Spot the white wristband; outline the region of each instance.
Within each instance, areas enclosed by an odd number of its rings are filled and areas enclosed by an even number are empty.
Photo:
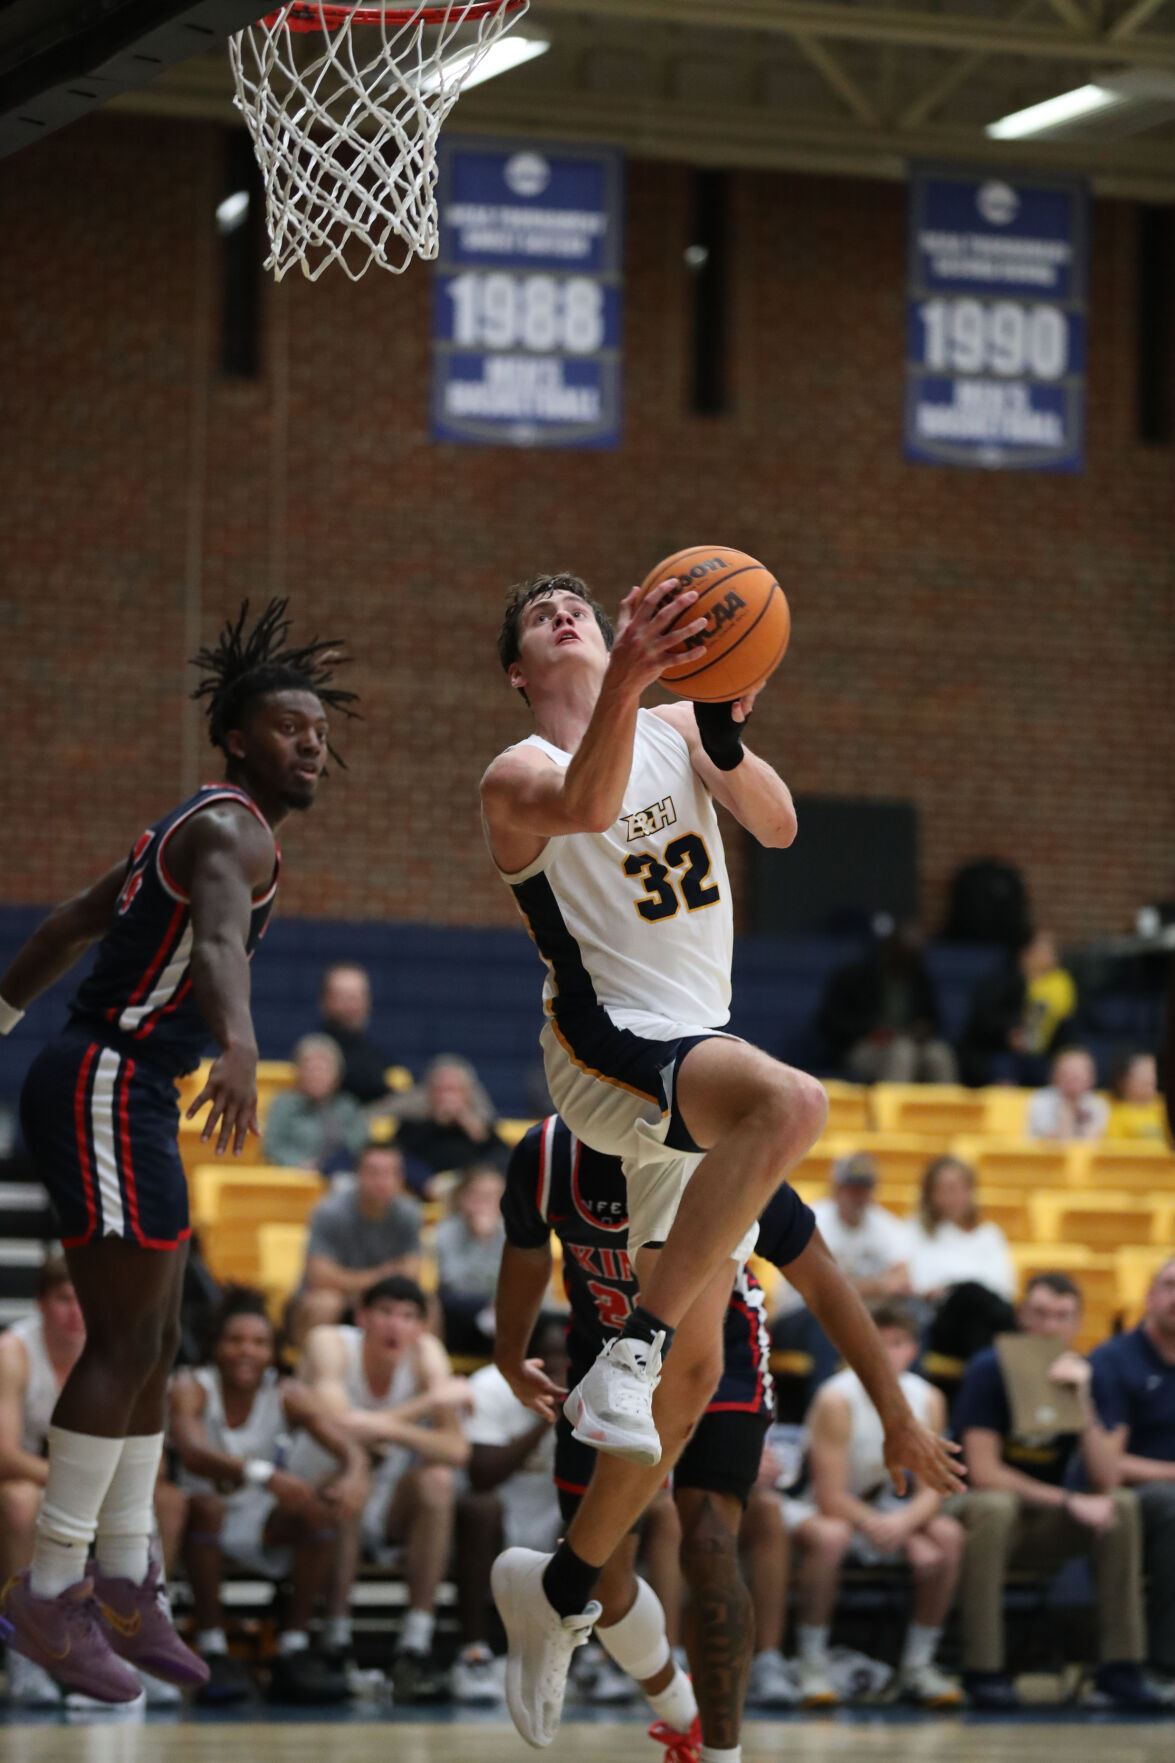
[[[0,1036],[6,1035],[23,1019],[25,1012],[17,1009],[11,1005],[0,994]]]
[[[258,1458],[252,1458],[245,1461],[243,1476],[243,1484],[252,1486],[266,1487],[276,1472],[277,1464]]]

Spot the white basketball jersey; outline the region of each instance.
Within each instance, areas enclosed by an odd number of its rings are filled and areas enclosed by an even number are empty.
[[[22,1342],[27,1357],[28,1375],[23,1403],[21,1448],[30,1454],[40,1456],[45,1454],[48,1430],[61,1389],[45,1343],[43,1318],[39,1310],[11,1324],[8,1333]]]
[[[730,889],[721,837],[711,796],[694,770],[684,736],[661,718],[642,708],[638,713],[632,766],[619,819],[605,832],[552,836],[536,862],[514,875],[503,872],[549,970],[543,997],[548,1014],[565,1034],[584,1013],[603,1011],[614,1026],[655,1040],[728,1022],[733,931]],[[565,770],[573,756],[534,734],[526,740]]]
[[[846,1369],[828,1380],[824,1388],[848,1400],[851,1416],[848,1474],[848,1491],[854,1498],[865,1499],[892,1485],[884,1460],[884,1430],[879,1415],[856,1373]],[[935,1393],[933,1385],[914,1373],[906,1372],[899,1378],[900,1386],[916,1418],[924,1424],[929,1424],[931,1407]]]
[[[341,1324],[339,1329],[346,1351],[344,1383],[349,1408],[369,1411],[396,1408],[422,1391],[417,1353],[405,1354],[395,1365],[387,1392],[381,1396],[374,1394],[367,1379],[363,1354],[365,1335],[359,1327]],[[414,1453],[405,1446],[388,1445],[376,1472],[377,1481],[395,1482],[414,1462]],[[428,1425],[427,1418],[417,1424]]]

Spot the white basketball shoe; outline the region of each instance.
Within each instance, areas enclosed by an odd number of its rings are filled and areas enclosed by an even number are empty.
[[[548,1601],[541,1582],[552,1555],[516,1546],[501,1553],[494,1562],[491,1577],[493,1596],[508,1639],[505,1687],[509,1711],[520,1736],[535,1749],[550,1746],[559,1727],[570,1664],[575,1650],[586,1642],[601,1613],[601,1605],[593,1599],[582,1612],[562,1619]]]
[[[567,1396],[563,1412],[573,1428],[573,1437],[597,1449],[644,1466],[655,1466],[661,1459],[661,1443],[652,1415],[652,1399],[661,1377],[663,1332],[658,1332],[651,1344],[624,1335],[608,1341],[582,1381]]]

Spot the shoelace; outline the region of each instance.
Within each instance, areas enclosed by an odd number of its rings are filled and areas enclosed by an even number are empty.
[[[609,1380],[608,1397],[609,1406],[614,1413],[647,1417],[651,1395],[660,1382],[660,1371],[652,1373],[649,1366],[657,1346],[646,1348],[647,1355],[643,1365],[631,1342],[624,1342],[622,1338],[613,1345],[608,1357],[609,1366],[617,1375]],[[620,1350],[622,1342],[628,1350],[622,1355]]]
[[[586,1644],[599,1614],[599,1604],[592,1604],[587,1611],[564,1618],[561,1625],[566,1636],[570,1639],[572,1652]],[[566,1682],[567,1670],[558,1654],[548,1657],[547,1668],[543,1673],[540,1682],[540,1694],[542,1699],[549,1702],[562,1697]]]
[[[701,1741],[700,1723],[696,1719],[689,1735],[684,1735],[677,1732],[665,1722],[657,1722],[648,1729],[649,1736],[657,1742],[666,1746],[665,1763],[698,1763],[699,1749]]]

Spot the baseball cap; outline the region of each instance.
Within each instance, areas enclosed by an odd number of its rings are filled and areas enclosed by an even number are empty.
[[[868,1153],[857,1153],[837,1160],[833,1167],[832,1177],[834,1186],[851,1185],[876,1186],[878,1175],[875,1159]]]

